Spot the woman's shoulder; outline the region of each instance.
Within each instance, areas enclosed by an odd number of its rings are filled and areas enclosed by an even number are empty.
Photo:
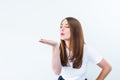
[[[92,51],[96,51],[95,47],[91,46],[93,45],[88,44],[84,44],[84,50],[89,51],[89,50]]]
[[[95,46],[89,44],[85,44],[84,47],[84,53],[88,55],[100,55],[99,52]]]
[[[90,49],[91,48],[93,47],[88,44],[84,44],[84,51],[86,51]]]

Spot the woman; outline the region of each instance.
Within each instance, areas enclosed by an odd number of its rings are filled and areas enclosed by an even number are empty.
[[[84,38],[82,28],[82,27],[79,21],[76,19],[72,17],[66,17],[66,18],[62,20],[60,27],[60,36],[61,42],[60,40],[60,45],[56,42],[51,40],[41,39],[40,42],[43,43],[47,44],[52,46],[53,50],[52,51],[52,66],[54,73],[61,76],[57,79],[60,80],[87,80],[86,74],[88,62],[90,61],[97,65],[102,69],[100,73],[96,78],[96,80],[104,80],[107,75],[108,75],[112,68],[111,67],[109,63],[101,56],[97,54],[96,54],[95,50],[90,47],[86,44],[85,45]]]

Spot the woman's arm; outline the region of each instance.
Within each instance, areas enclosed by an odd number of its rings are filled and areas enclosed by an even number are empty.
[[[97,64],[101,69],[102,67],[102,70],[96,80],[104,80],[105,78],[109,73],[112,69],[112,68],[108,62],[104,59],[102,60],[101,61],[101,62]]]
[[[51,47],[52,45],[52,66],[53,70],[55,73],[55,74],[59,75],[61,71],[61,65],[60,56],[60,52],[59,47],[57,42],[50,40],[41,39],[39,42],[50,45]]]
[[[53,70],[55,73],[55,74],[59,75],[61,72],[61,66],[62,68],[60,58],[60,53],[58,45],[55,46],[53,46],[52,55],[52,66]]]

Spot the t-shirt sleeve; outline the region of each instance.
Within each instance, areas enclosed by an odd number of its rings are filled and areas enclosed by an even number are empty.
[[[88,61],[93,62],[91,63],[98,64],[103,58],[103,56],[98,53],[93,47],[89,46],[87,46],[86,56],[87,56]]]

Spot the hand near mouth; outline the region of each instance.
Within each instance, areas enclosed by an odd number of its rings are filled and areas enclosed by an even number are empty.
[[[54,47],[55,46],[57,46],[57,42],[52,40],[40,39],[39,42],[46,44],[47,44]]]

